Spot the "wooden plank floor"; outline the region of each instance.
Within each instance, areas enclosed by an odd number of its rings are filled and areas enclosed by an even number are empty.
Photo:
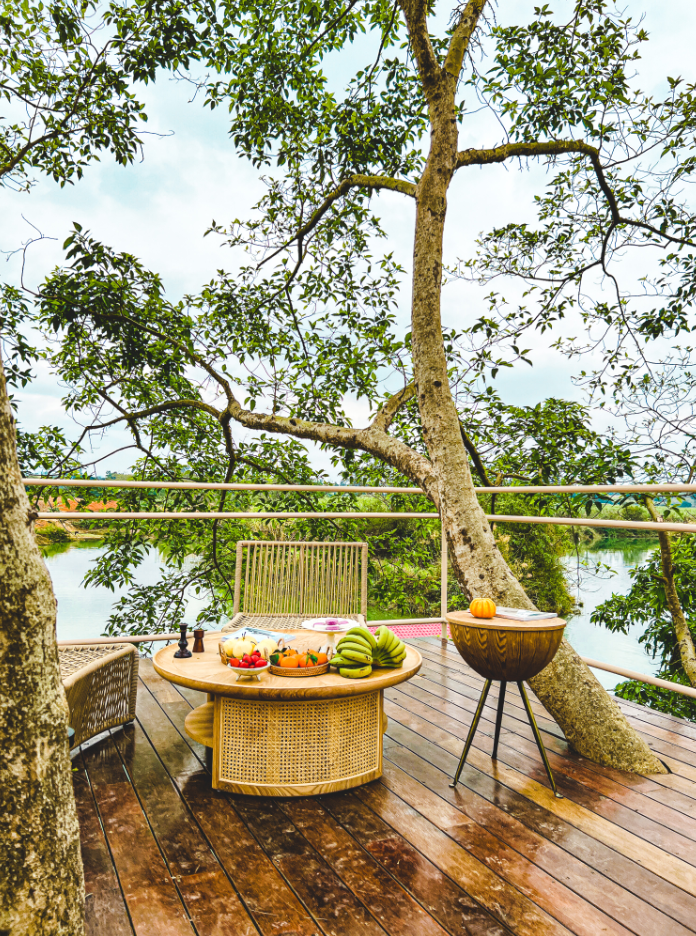
[[[445,936],[569,936],[685,936],[696,931],[696,725],[622,702],[625,712],[673,773],[646,778],[601,768],[570,753],[560,730],[536,700],[532,702],[563,800],[553,798],[515,686],[509,687],[497,764],[490,759],[497,692],[493,690],[458,790],[448,788],[483,683],[448,645],[427,637],[413,642],[424,656],[424,668],[414,680],[385,692],[388,723],[383,778],[357,790],[313,798],[273,800],[212,792],[204,748],[189,739],[182,728],[186,714],[205,698],[159,679],[148,660],[142,662],[136,724],[98,737],[76,754],[74,779],[82,834],[89,936],[252,936]]]

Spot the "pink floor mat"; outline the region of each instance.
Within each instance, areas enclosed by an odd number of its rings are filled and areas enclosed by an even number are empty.
[[[440,636],[441,632],[441,623],[429,623],[427,624],[415,624],[387,626],[398,636],[402,638],[412,637],[411,638],[431,636]],[[369,629],[374,633],[375,629],[379,626],[379,622],[368,622]]]

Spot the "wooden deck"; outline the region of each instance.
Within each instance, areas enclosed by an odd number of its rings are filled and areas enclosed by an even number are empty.
[[[490,761],[496,694],[493,690],[458,790],[449,787],[481,687],[481,679],[436,638],[412,640],[424,656],[424,668],[414,680],[386,691],[388,721],[383,778],[357,790],[314,798],[277,801],[212,792],[204,750],[184,735],[184,717],[203,697],[165,682],[144,662],[135,724],[89,743],[75,759],[75,786],[82,831],[89,936],[279,936],[445,936],[559,936],[563,934],[665,936],[696,933],[696,725],[626,703],[621,706],[674,773],[649,779],[600,768],[570,753],[559,729],[535,699],[533,705],[563,800],[553,798],[515,687],[510,685],[497,764]]]

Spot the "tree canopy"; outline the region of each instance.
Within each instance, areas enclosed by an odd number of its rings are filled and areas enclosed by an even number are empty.
[[[158,276],[129,254],[115,252],[77,225],[66,244],[68,262],[40,287],[32,313],[52,344],[50,360],[69,388],[65,405],[88,422],[84,437],[118,424],[128,426],[141,456],[139,474],[231,478],[248,457],[241,431],[261,433],[251,445],[262,451],[270,434],[296,440],[262,466],[268,472],[303,439],[328,446],[345,477],[386,470],[418,484],[442,515],[456,578],[464,592],[527,606],[532,603],[505,562],[473,492],[468,441],[496,425],[496,398],[484,392],[502,366],[525,365],[541,335],[553,334],[572,314],[582,327],[577,341],[560,330],[554,347],[571,358],[595,355],[577,378],[617,408],[673,368],[668,344],[690,328],[693,215],[682,189],[693,169],[692,85],[671,78],[661,98],[639,89],[634,69],[648,32],[614,3],[594,0],[539,7],[523,25],[497,24],[485,0],[472,0],[451,10],[419,0],[243,3],[187,6],[201,38],[192,55],[207,72],[197,79],[207,106],[227,108],[234,147],[267,174],[267,191],[250,219],[210,227],[247,260],[235,274],[222,270],[196,294],[170,301]],[[511,204],[509,223],[482,234],[476,256],[448,260],[445,221],[454,204],[450,182],[490,165],[540,160],[547,168],[545,187],[538,192],[536,217],[519,218]],[[387,248],[372,196],[382,190],[411,200],[415,213],[410,325],[395,314],[403,274]],[[568,647],[546,686],[534,686],[581,750],[577,713],[590,678]],[[466,305],[455,328],[442,326],[441,293],[445,277],[524,283],[524,302],[512,304],[493,292],[486,311]],[[620,477],[636,460],[622,439],[568,445],[557,432],[558,467],[575,463],[573,479],[594,450],[597,470]],[[498,455],[504,475],[552,473],[538,461],[540,446],[531,445],[532,460]],[[464,146],[474,113],[481,106],[493,116],[484,146]],[[657,272],[620,286],[631,250],[655,262]],[[545,417],[508,409],[498,451],[515,419],[528,440]],[[373,415],[363,427],[352,426],[345,400],[356,397],[369,403]],[[62,441],[55,435],[30,449],[41,458]],[[578,697],[561,688],[561,670],[575,681]],[[659,361],[645,353],[646,342],[658,342]],[[5,294],[10,310],[20,299]]]
[[[199,53],[206,29],[198,31],[188,5],[174,0],[101,4],[88,0],[61,0],[48,4],[4,0],[0,6],[0,98],[6,109],[0,129],[0,186],[27,189],[35,182],[32,172],[44,173],[63,186],[81,177],[87,165],[109,151],[120,164],[132,162],[142,144],[143,124],[148,118],[143,104],[136,96],[135,87],[151,82],[160,68],[186,68]]]

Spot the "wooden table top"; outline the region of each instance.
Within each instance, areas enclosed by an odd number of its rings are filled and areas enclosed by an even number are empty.
[[[447,622],[457,624],[477,627],[486,629],[523,631],[527,632],[536,631],[556,630],[565,627],[566,621],[558,617],[528,622],[517,621],[496,616],[492,618],[476,618],[467,611],[447,612],[446,617]]]
[[[218,646],[220,635],[205,636],[205,653],[197,653],[186,659],[175,659],[173,655],[178,648],[175,643],[158,651],[153,659],[154,668],[159,675],[173,683],[208,693],[238,698],[272,700],[338,698],[371,692],[401,683],[415,675],[421,669],[422,659],[418,651],[409,646],[402,668],[396,669],[375,669],[370,676],[360,679],[343,678],[334,669],[320,676],[301,678],[275,676],[267,670],[260,673],[260,679],[237,680],[237,670],[223,664],[219,655]],[[307,637],[309,631],[288,632],[288,636]]]

